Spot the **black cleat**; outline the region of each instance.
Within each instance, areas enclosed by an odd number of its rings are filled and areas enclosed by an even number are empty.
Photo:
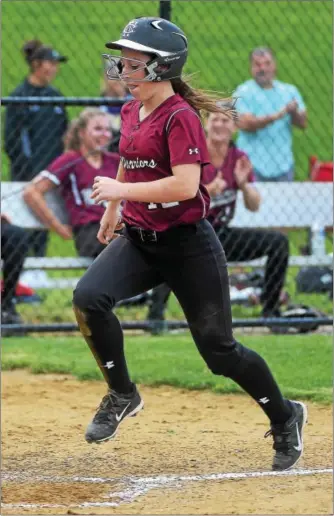
[[[152,335],[160,335],[166,332],[167,330],[167,326],[165,321],[163,320],[148,320],[148,321],[150,325],[150,331]]]
[[[134,416],[143,408],[144,403],[134,385],[134,391],[129,394],[120,394],[110,389],[106,395],[104,396],[96,414],[91,422],[88,426],[86,431],[85,438],[88,443],[100,443],[112,439],[116,433],[119,425],[127,416]]]
[[[4,324],[23,324],[23,321],[20,315],[16,310],[16,308],[14,304],[13,303],[8,305],[1,307],[1,323]]]
[[[275,454],[272,467],[273,471],[282,471],[290,469],[297,464],[303,453],[303,430],[307,420],[307,407],[303,403],[295,401],[291,401],[293,413],[289,420],[285,424],[271,425],[271,429],[265,434],[265,438],[272,434],[274,441],[273,447],[276,453]]]

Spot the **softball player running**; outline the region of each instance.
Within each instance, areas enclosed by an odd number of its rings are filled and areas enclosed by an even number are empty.
[[[187,38],[180,28],[165,19],[143,17],[130,21],[117,41],[107,43],[106,47],[121,51],[121,56],[107,55],[109,79],[123,80],[135,99],[125,104],[121,113],[120,166],[116,180],[102,177],[95,177],[92,196],[96,202],[109,201],[108,206],[102,218],[98,238],[101,243],[110,242],[117,224],[120,203],[125,200],[122,215],[125,226],[123,235],[113,240],[99,256],[80,280],[74,293],[74,308],[79,326],[99,365],[108,385],[108,390],[86,432],[87,442],[102,442],[112,438],[125,417],[135,415],[143,406],[143,401],[128,372],[123,345],[123,333],[119,322],[112,310],[118,300],[133,296],[166,282],[174,292],[184,312],[197,349],[213,374],[230,377],[259,404],[270,420],[275,450],[273,469],[284,470],[294,466],[303,452],[303,428],[306,421],[306,407],[301,403],[285,399],[265,361],[256,353],[236,341],[233,336],[227,269],[224,251],[211,225],[205,218],[208,212],[210,199],[202,180],[202,167],[210,162],[199,112],[217,112],[217,99],[199,92],[184,82],[181,74],[188,55]]]

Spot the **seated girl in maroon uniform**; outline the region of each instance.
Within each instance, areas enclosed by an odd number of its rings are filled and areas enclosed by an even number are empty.
[[[99,223],[105,209],[104,205],[95,203],[91,198],[92,188],[95,176],[100,175],[112,178],[116,178],[119,162],[118,154],[108,152],[104,150],[110,142],[112,137],[109,115],[96,108],[87,108],[72,123],[64,138],[66,151],[49,165],[46,170],[41,171],[36,177],[25,189],[24,198],[28,205],[46,226],[65,239],[70,239],[74,237],[76,248],[80,256],[96,257],[105,246],[97,241],[96,234],[99,228]],[[69,219],[69,226],[60,222],[47,204],[44,196],[46,192],[58,187],[61,194],[64,199]]]

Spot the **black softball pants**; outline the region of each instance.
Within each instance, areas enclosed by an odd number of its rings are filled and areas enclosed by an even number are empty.
[[[99,222],[94,222],[89,224],[73,227],[74,240],[75,246],[79,256],[86,257],[96,258],[106,246],[102,244],[97,240],[96,236],[100,228]]]
[[[279,296],[284,284],[289,258],[289,240],[285,235],[277,231],[243,228],[225,227],[217,231],[217,235],[223,246],[226,256],[227,262],[238,261],[247,261],[263,257],[267,257],[265,272],[264,285],[261,297],[264,315],[275,313],[279,308]]]
[[[49,239],[49,231],[45,230],[34,230],[29,232],[30,234],[30,249],[33,256],[38,257],[45,257],[47,253],[47,247]]]
[[[153,236],[127,227],[122,236],[111,242],[96,259],[79,282],[74,292],[73,304],[79,326],[94,355],[109,386],[120,393],[129,393],[132,388],[124,355],[123,334],[120,324],[112,309],[118,301],[140,294],[164,282],[168,284],[176,296],[183,310],[197,348],[211,371],[215,374],[232,378],[260,404],[272,422],[285,422],[291,415],[291,406],[283,397],[266,363],[258,354],[236,342],[233,336],[227,267],[224,251],[209,221],[203,220],[196,224],[177,227]]]
[[[5,221],[1,221],[1,256],[3,260],[3,271],[4,289],[2,297],[2,309],[5,310],[11,306],[15,293],[16,286],[23,268],[24,261],[27,255],[29,248],[30,236],[29,232],[22,228],[14,225]]]

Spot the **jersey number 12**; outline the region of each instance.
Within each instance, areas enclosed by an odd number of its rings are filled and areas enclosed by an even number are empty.
[[[152,203],[148,204],[148,208],[149,210],[156,209],[159,207],[166,208],[170,208],[179,205],[179,202],[160,203],[158,204],[154,203],[150,202]]]

